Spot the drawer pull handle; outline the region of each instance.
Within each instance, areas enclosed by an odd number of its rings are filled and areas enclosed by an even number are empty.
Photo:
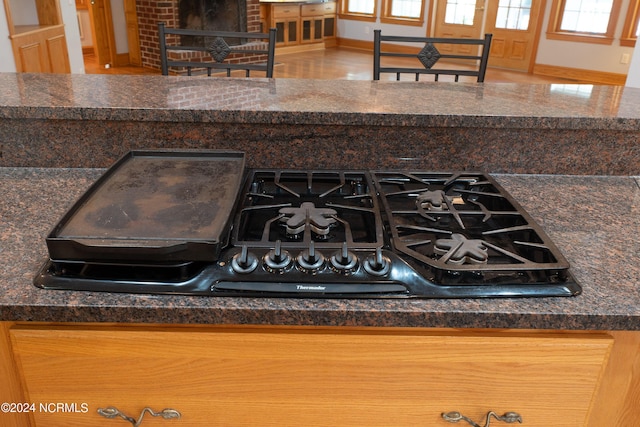
[[[168,408],[163,410],[159,412],[156,412],[146,406],[142,411],[137,421],[133,418],[126,415],[116,408],[114,407],[108,407],[106,408],[100,408],[96,411],[101,415],[110,419],[120,417],[125,420],[131,423],[135,427],[139,427],[143,420],[144,416],[147,412],[154,417],[161,417],[164,419],[169,419],[180,418],[181,414],[176,410]]]
[[[505,422],[506,423],[513,423],[517,422],[522,423],[522,417],[518,413],[514,412],[508,412],[501,416],[497,415],[495,412],[491,411],[487,413],[485,425],[483,426],[475,422],[469,418],[456,411],[446,413],[442,413],[441,415],[443,419],[451,423],[457,423],[461,421],[465,421],[474,427],[490,427],[491,417],[494,417],[496,420]]]

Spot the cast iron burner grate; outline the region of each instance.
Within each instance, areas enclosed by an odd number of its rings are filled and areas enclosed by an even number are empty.
[[[376,172],[373,177],[378,186],[388,221],[394,250],[406,255],[411,264],[439,284],[561,283],[566,281],[569,264],[548,237],[526,212],[491,178],[482,174],[462,172],[458,173],[406,172]]]
[[[247,181],[246,190],[242,195],[239,217],[232,238],[233,244],[237,246],[247,245],[253,247],[273,247],[276,241],[280,241],[283,248],[307,246],[313,241],[316,249],[331,248],[341,248],[345,242],[349,248],[364,248],[373,249],[384,246],[383,228],[379,212],[377,196],[369,175],[363,172],[297,171],[258,170],[253,172]]]

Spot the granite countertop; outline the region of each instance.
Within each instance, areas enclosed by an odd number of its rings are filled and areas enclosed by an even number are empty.
[[[88,292],[42,290],[32,285],[32,278],[47,256],[44,238],[66,209],[104,171],[100,169],[80,169],[0,168],[0,190],[4,196],[0,208],[0,252],[4,265],[0,272],[0,320],[84,322],[120,322],[210,324],[239,324],[424,327],[517,328],[596,330],[640,330],[640,189],[640,177],[535,175],[493,175],[514,196],[545,230],[571,263],[573,274],[583,288],[583,293],[577,297],[434,300],[401,299],[373,300],[239,298],[137,295]]]
[[[151,75],[137,76],[107,75],[0,73],[0,119],[33,119],[139,121],[227,123],[397,126],[420,126],[507,129],[598,129],[628,131],[640,131],[640,89],[615,86],[569,85],[537,85],[506,83],[472,83],[364,81],[338,80],[201,78]]]

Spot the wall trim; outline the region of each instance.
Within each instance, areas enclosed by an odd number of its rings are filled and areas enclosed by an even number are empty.
[[[580,83],[614,85],[624,85],[626,81],[627,76],[623,74],[597,71],[564,67],[542,64],[534,64],[533,70],[533,74],[537,75],[564,78],[574,80],[578,83]]]

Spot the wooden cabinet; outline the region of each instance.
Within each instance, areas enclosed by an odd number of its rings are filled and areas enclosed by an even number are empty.
[[[336,2],[327,2],[325,3],[261,3],[261,19],[263,27],[274,27],[278,29],[277,46],[281,47],[280,52],[284,48],[289,52],[299,50],[307,50],[312,47],[320,49],[329,46],[335,46],[336,40]]]
[[[335,45],[336,33],[335,28],[336,2],[327,2],[325,3],[319,3],[305,4],[301,6],[301,42],[324,42],[326,46],[331,46]]]
[[[300,14],[301,16],[301,43],[318,42],[323,41],[324,35],[323,27],[324,21],[322,3],[313,3],[311,4],[305,4],[301,6]]]
[[[67,402],[68,410],[30,412],[32,426],[89,426],[113,424],[99,415],[97,409],[113,407],[136,419],[145,406],[157,411],[170,408],[181,412],[180,426],[220,425],[225,426],[448,426],[440,414],[454,410],[481,423],[488,411],[520,413],[526,426],[585,426],[587,422],[615,339],[605,333],[571,333],[414,329],[402,328],[250,327],[19,324],[7,328],[12,354],[24,388],[26,402]]]
[[[4,0],[6,14],[17,72],[70,73],[70,67],[65,34],[58,0],[35,0],[32,8],[28,2],[13,2],[9,0]],[[38,16],[29,16],[23,12],[27,10],[35,10]],[[14,21],[14,16],[19,18]]]
[[[271,27],[275,27],[277,29],[276,42],[276,46],[282,46],[297,45],[299,42],[299,14],[298,5],[273,5],[271,11]]]

